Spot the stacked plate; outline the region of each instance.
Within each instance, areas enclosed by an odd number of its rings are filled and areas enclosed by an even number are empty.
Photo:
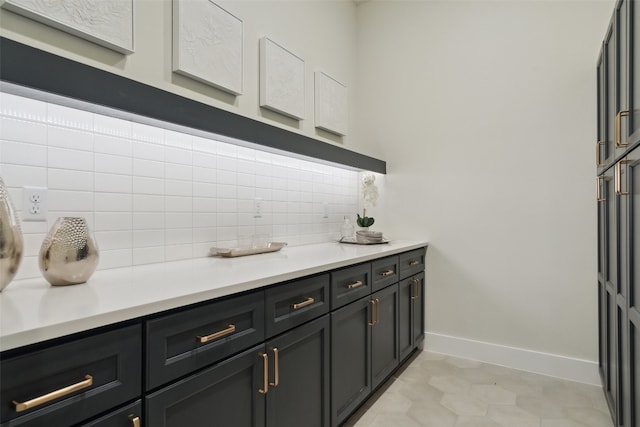
[[[356,231],[356,238],[357,242],[362,243],[378,243],[382,242],[383,238],[383,233],[375,231]]]

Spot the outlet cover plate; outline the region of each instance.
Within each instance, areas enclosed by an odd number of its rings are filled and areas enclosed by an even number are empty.
[[[23,194],[22,217],[23,221],[36,221],[45,222],[47,219],[48,210],[47,193],[48,188],[44,187],[39,187],[25,186],[23,189]]]

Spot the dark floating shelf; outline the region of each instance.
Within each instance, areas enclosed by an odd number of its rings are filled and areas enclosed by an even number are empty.
[[[6,82],[89,103],[111,108],[186,127],[260,145],[266,147],[341,165],[386,174],[386,162],[299,134],[205,104],[120,76],[46,52],[3,37],[0,40],[0,80]]]

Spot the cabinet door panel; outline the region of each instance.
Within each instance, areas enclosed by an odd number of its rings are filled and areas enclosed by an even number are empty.
[[[366,297],[335,311],[331,315],[331,364],[331,397],[332,425],[337,426],[366,399],[371,390],[371,331],[369,323],[371,319],[370,298]]]
[[[636,427],[640,426],[640,313],[638,313],[637,322],[633,320],[629,322],[630,332],[630,359],[631,369],[630,382],[631,380],[630,391],[628,398],[629,402],[628,404],[630,415],[629,414],[630,421],[629,426]]]
[[[613,414],[615,412],[617,393],[617,374],[618,370],[617,359],[617,341],[616,318],[617,306],[615,293],[606,292],[607,304],[607,339],[606,346],[607,356],[606,358],[608,362],[607,366],[605,388],[605,395]]]
[[[629,46],[628,51],[629,52],[628,59],[628,75],[633,77],[629,81],[629,108],[630,112],[629,121],[629,132],[631,135],[630,142],[637,142],[640,138],[640,82],[636,77],[640,71],[640,4],[637,0],[629,2],[629,12],[630,18],[628,22],[628,32],[629,36],[628,41]]]
[[[615,48],[616,50],[615,42],[614,21],[612,21],[605,38],[604,45],[604,49],[605,73],[604,78],[605,100],[605,121],[604,126],[605,144],[603,148],[604,162],[606,163],[612,159],[615,149],[615,137],[614,132],[615,116],[617,112],[616,97],[615,75],[616,71],[615,62]]]
[[[240,427],[260,427],[264,425],[265,405],[265,397],[257,391],[263,387],[263,361],[258,355],[264,351],[262,344],[164,388],[146,397],[145,416],[145,425],[155,427],[208,427],[214,425]]]
[[[372,375],[372,385],[374,389],[383,382],[386,377],[397,367],[399,362],[398,343],[398,323],[399,319],[398,310],[399,306],[398,295],[398,284],[388,287],[371,295],[371,298],[375,301],[376,323],[371,327],[372,335],[372,349],[371,353]]]
[[[278,385],[269,388],[267,395],[267,427],[328,427],[330,423],[329,381],[330,377],[330,316],[326,315],[297,328],[267,343],[267,351],[271,359],[274,354],[274,348],[278,350]],[[273,382],[275,379],[275,360],[270,370]]]
[[[408,278],[399,282],[399,321],[398,328],[400,360],[404,360],[412,351],[414,347],[413,326],[414,306],[412,297],[414,290],[412,278]]]
[[[416,292],[413,301],[414,306],[413,311],[413,338],[414,348],[421,344],[424,340],[425,304],[425,273],[421,273],[415,277],[419,282],[416,286]]]
[[[629,247],[628,251],[629,257],[628,267],[629,293],[628,297],[629,307],[635,307],[640,311],[640,148],[636,148],[628,157],[629,161],[626,168],[628,177],[627,178],[629,196],[627,214],[628,212],[628,225]]]

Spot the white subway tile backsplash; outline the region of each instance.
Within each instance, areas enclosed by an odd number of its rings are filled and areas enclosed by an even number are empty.
[[[132,214],[128,212],[125,213],[121,212],[95,212],[95,231],[124,231],[132,229]]]
[[[165,261],[174,261],[188,259],[193,258],[193,248],[192,244],[185,244],[183,245],[169,245],[165,246]]]
[[[20,278],[38,277],[37,256],[41,242],[58,216],[84,216],[101,247],[100,269],[111,268],[207,256],[210,246],[231,247],[249,243],[253,234],[270,235],[272,239],[292,245],[328,241],[338,235],[344,214],[353,217],[358,205],[359,173],[197,136],[12,95],[0,93],[0,170],[17,209],[21,210],[22,186],[27,185],[49,187],[50,210],[47,223],[22,222],[26,256],[18,274]],[[255,217],[255,198],[260,198],[261,216]],[[324,218],[325,209],[329,212],[329,218]]]
[[[132,248],[132,232],[128,231],[98,231],[93,234],[101,251],[105,250],[126,249]]]
[[[132,175],[132,157],[120,156],[107,154],[95,153],[95,171],[97,172],[118,174],[127,175]]]
[[[138,194],[160,195],[164,195],[164,189],[165,183],[163,179],[155,178],[149,178],[145,177],[133,176],[133,193]]]
[[[164,212],[135,212],[132,214],[133,220],[133,230],[139,230],[164,229],[165,225],[165,216]]]
[[[12,164],[32,166],[38,166],[47,167],[47,146],[19,142],[3,140],[1,147],[2,151],[0,155],[3,163]]]
[[[53,168],[86,171],[95,171],[94,164],[94,156],[92,152],[54,147],[48,147],[47,156],[47,165],[49,168]]]
[[[158,247],[133,248],[133,265],[139,265],[157,263],[163,262],[165,260],[164,253],[164,246],[156,246]]]
[[[162,195],[155,195],[137,194],[133,194],[133,212],[163,212],[165,207],[165,197]]]
[[[43,167],[36,167],[13,164],[3,164],[1,175],[7,187],[37,186],[43,187],[47,187],[47,169]]]
[[[100,153],[130,157],[132,156],[132,142],[131,140],[108,135],[96,134],[94,142],[95,142],[94,149],[96,153]]]
[[[165,166],[164,162],[135,158],[133,160],[133,175],[138,176],[145,177],[160,178],[164,178],[165,172]]]
[[[93,151],[94,147],[94,134],[88,131],[56,126],[48,126],[47,142],[50,147],[56,147],[87,151]]]
[[[47,145],[47,126],[43,124],[30,121],[4,117],[0,117],[0,138],[4,140],[43,145]]]
[[[112,193],[95,193],[94,208],[96,212],[132,212],[133,206],[133,198],[132,194]]]
[[[66,211],[77,212],[94,212],[94,192],[57,190],[48,190],[48,208],[50,212],[62,212]]]
[[[165,238],[164,229],[152,229],[150,230],[134,230],[132,234],[133,238],[133,247],[138,248],[155,247],[164,246],[165,242]]]
[[[133,180],[132,176],[100,173],[94,173],[94,191],[100,192],[128,193],[132,191]],[[162,183],[161,179],[159,183]]]

